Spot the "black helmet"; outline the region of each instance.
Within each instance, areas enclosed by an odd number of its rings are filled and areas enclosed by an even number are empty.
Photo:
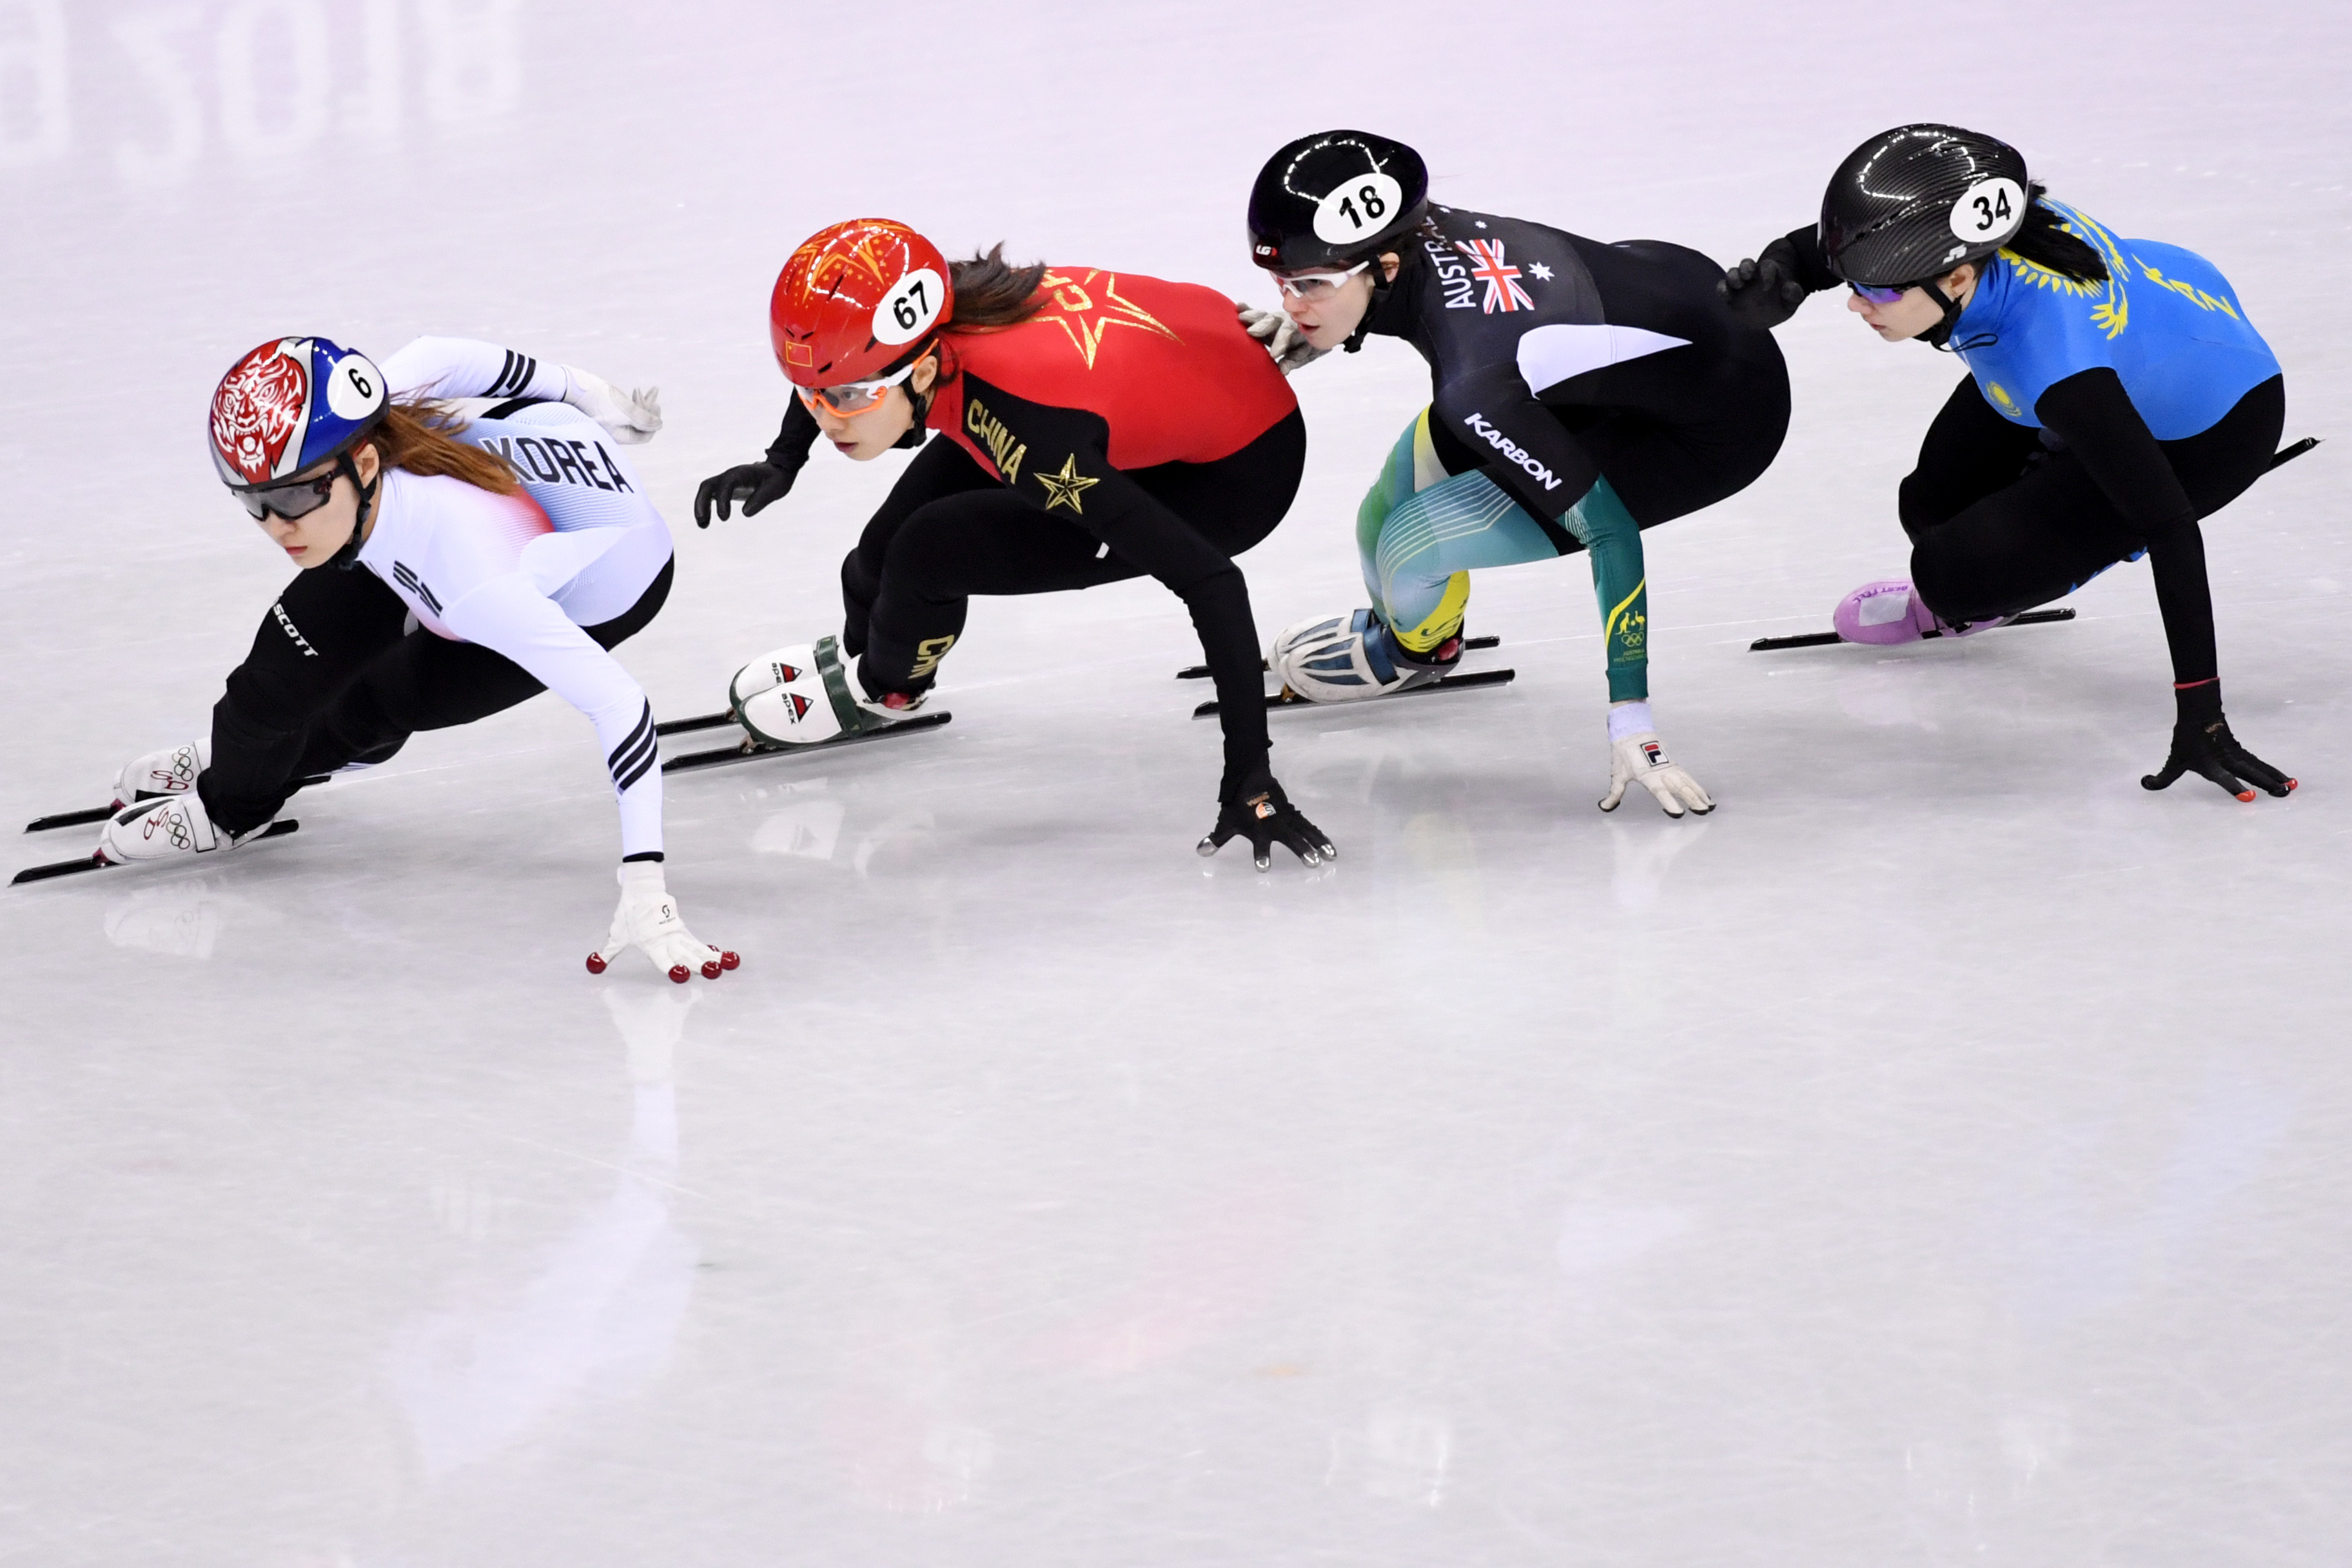
[[[1888,287],[1912,284],[1993,254],[2015,236],[2028,214],[2030,181],[2025,162],[2018,151],[1993,138],[1947,125],[1915,123],[1874,136],[1850,154],[1832,177],[1823,200],[1818,237],[1832,270],[1849,282]]]
[[[1427,172],[1420,156],[1402,143],[1364,132],[1336,130],[1301,138],[1286,145],[1262,168],[1247,205],[1254,261],[1263,268],[1285,272],[1351,265],[1421,223],[1426,208]]]

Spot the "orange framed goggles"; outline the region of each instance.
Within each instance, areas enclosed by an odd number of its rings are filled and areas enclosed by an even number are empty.
[[[887,389],[908,380],[919,358],[889,376],[875,380],[846,383],[829,387],[813,388],[795,386],[795,390],[803,404],[814,412],[821,405],[836,416],[846,416],[868,411],[877,405]]]

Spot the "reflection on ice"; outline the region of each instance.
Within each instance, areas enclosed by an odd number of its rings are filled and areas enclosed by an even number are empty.
[[[1360,1428],[1332,1432],[1325,1483],[1334,1487],[1352,1482],[1366,1496],[1435,1508],[1444,1501],[1454,1443],[1451,1426],[1443,1412],[1409,1405],[1390,1405],[1374,1408]]]
[[[406,1416],[425,1473],[434,1478],[487,1459],[515,1445],[575,1400],[621,1397],[644,1385],[665,1363],[692,1294],[698,1248],[670,1222],[669,1205],[678,1155],[674,1059],[688,1015],[701,994],[689,989],[611,988],[603,994],[626,1049],[634,1096],[632,1122],[620,1173],[609,1196],[580,1216],[565,1236],[541,1257],[528,1279],[514,1283],[511,1258],[494,1258],[449,1283],[441,1304],[404,1325],[387,1358],[385,1374],[394,1399]],[[461,1228],[478,1236],[482,1202],[467,1202]]]
[[[223,933],[227,930],[264,931],[283,926],[286,919],[279,911],[242,894],[229,891],[230,879],[209,877],[162,880],[138,887],[108,905],[103,926],[107,941],[116,947],[175,957],[210,960]]]

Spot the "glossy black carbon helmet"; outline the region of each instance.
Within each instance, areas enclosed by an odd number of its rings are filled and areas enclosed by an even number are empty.
[[[1253,259],[1260,268],[1284,272],[1350,266],[1419,226],[1426,211],[1427,174],[1423,160],[1412,148],[1388,138],[1358,131],[1333,130],[1287,142],[1263,168],[1253,188],[1247,211]]]
[[[2030,182],[2025,160],[2014,148],[1989,136],[1947,125],[1914,123],[1872,137],[1845,159],[1830,183],[1821,212],[1819,237],[1831,269],[1848,282],[1893,287],[1939,276],[1958,265],[1992,255],[2015,236],[2028,216]]]

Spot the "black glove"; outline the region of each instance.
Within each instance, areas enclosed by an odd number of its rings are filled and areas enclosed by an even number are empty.
[[[1784,237],[1769,243],[1759,258],[1744,259],[1726,271],[1717,289],[1732,314],[1744,324],[1769,331],[1789,320],[1808,296],[1794,246]]]
[[[698,528],[709,528],[714,505],[719,518],[725,520],[730,516],[730,506],[740,501],[745,517],[752,516],[782,498],[791,489],[796,473],[765,460],[732,468],[702,482],[695,496],[694,513]]]
[[[2218,680],[2210,680],[2176,692],[2178,715],[2169,754],[2160,773],[2142,777],[2143,787],[2152,791],[2165,789],[2186,773],[2199,773],[2244,803],[2254,800],[2253,786],[2275,797],[2285,797],[2298,783],[2245,750],[2231,733],[2222,712]]]
[[[1336,857],[1336,848],[1322,832],[1290,804],[1267,768],[1261,764],[1237,784],[1229,784],[1221,795],[1221,810],[1213,829],[1196,847],[1202,858],[1213,856],[1225,842],[1237,836],[1247,837],[1253,846],[1255,864],[1261,873],[1271,865],[1271,846],[1277,842],[1291,849],[1306,865],[1314,866]]]

